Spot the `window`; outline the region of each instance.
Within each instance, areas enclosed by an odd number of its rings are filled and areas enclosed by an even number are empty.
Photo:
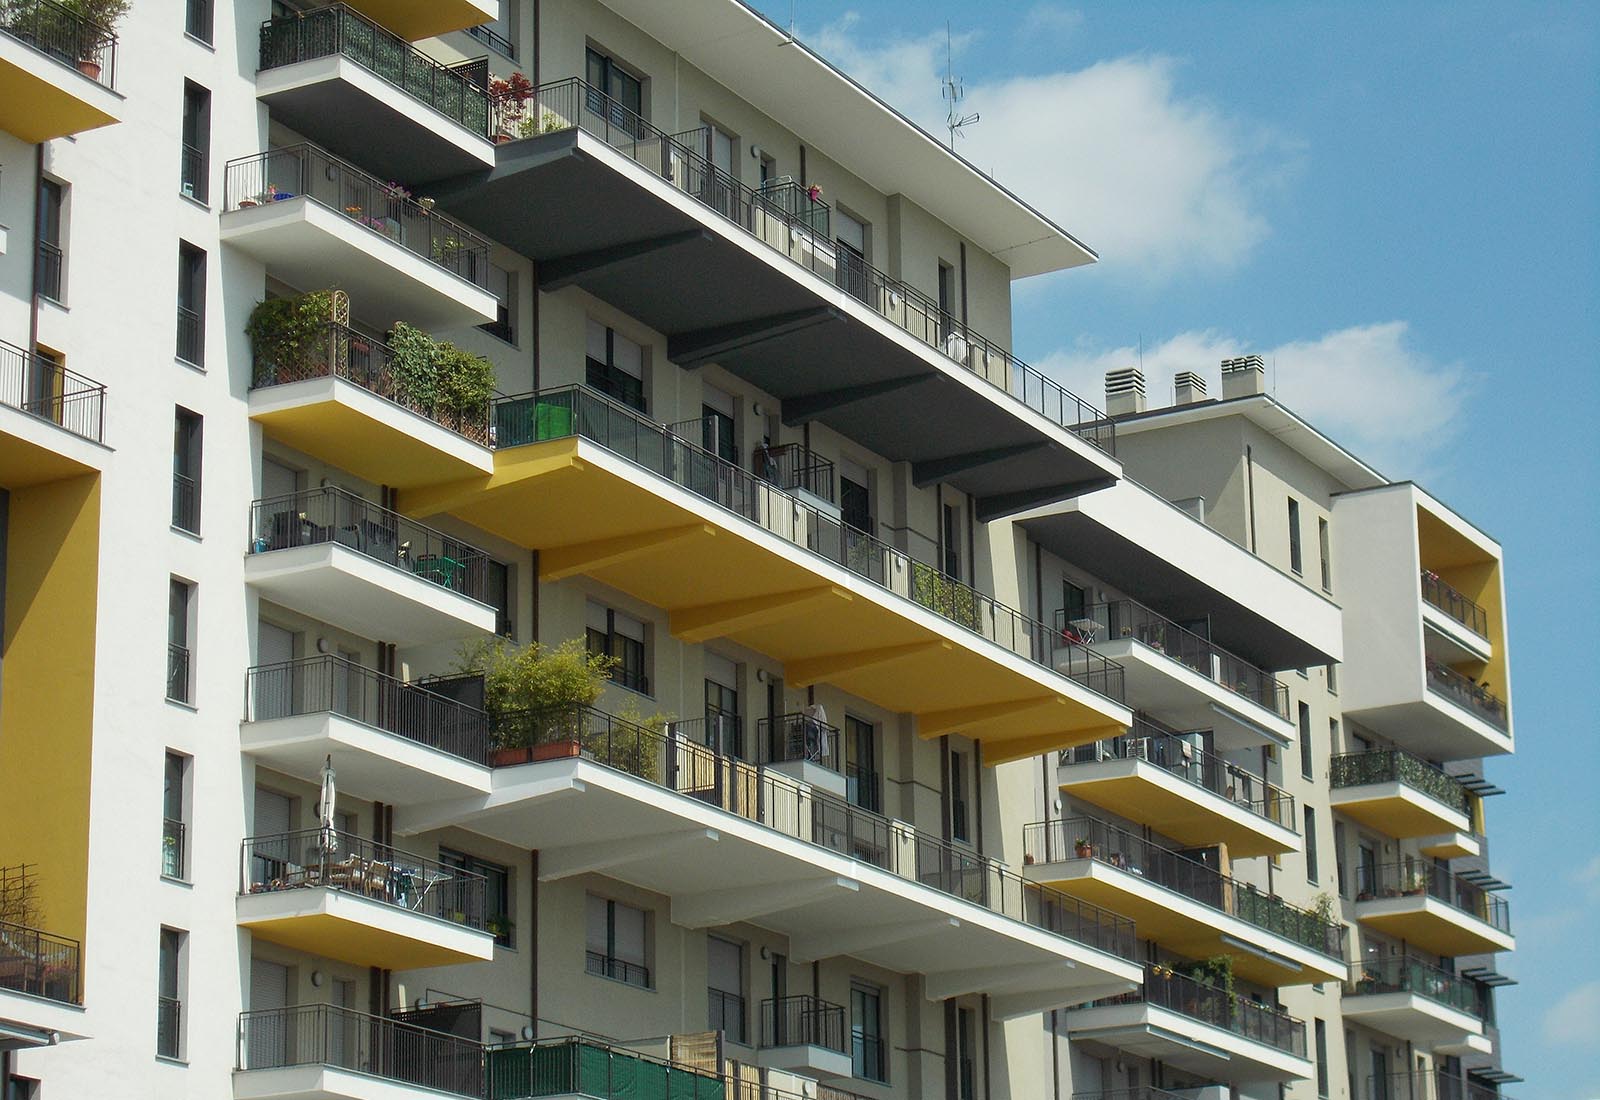
[[[516,274],[491,263],[488,268],[488,289],[495,295],[497,303],[497,316],[495,321],[478,326],[483,331],[513,345],[517,342],[514,322],[516,298]]]
[[[204,315],[206,268],[206,255],[204,251],[184,242],[179,244],[176,357],[180,360],[199,367],[204,365]]]
[[[65,185],[53,180],[41,178],[39,183],[36,269],[35,276],[37,293],[44,298],[58,302],[63,300],[64,251],[63,228],[66,190]]]
[[[1291,496],[1287,503],[1290,564],[1292,571],[1299,576],[1303,571],[1300,523],[1300,513],[1299,502]]]
[[[1304,820],[1306,869],[1308,882],[1315,884],[1320,881],[1320,876],[1317,843],[1315,810],[1309,806],[1303,808]]]
[[[959,1100],[976,1100],[976,1064],[977,1056],[975,1014],[971,1008],[958,1007],[956,1035],[957,1045],[957,1079]]]
[[[961,577],[960,533],[960,509],[954,505],[946,504],[942,509],[941,539],[942,553],[942,567],[946,576],[957,579]]]
[[[646,409],[643,382],[643,348],[596,321],[590,320],[587,328],[586,381],[589,386],[642,412]]]
[[[1329,750],[1331,754],[1340,743],[1340,731],[1339,720],[1336,718],[1329,718]]]
[[[511,873],[508,867],[449,849],[440,848],[439,862],[446,868],[484,877],[483,921],[485,929],[494,935],[496,946],[514,947],[514,924],[511,894]],[[472,911],[476,904],[476,899],[464,894],[454,905],[446,905],[447,910],[465,913],[470,917],[477,916]]]
[[[210,91],[187,80],[184,85],[180,189],[184,195],[203,203],[208,202],[209,182],[210,108]]]
[[[645,628],[643,622],[590,600],[587,606],[586,642],[589,654],[609,656],[617,659],[618,663],[609,674],[612,681],[643,694],[649,694],[650,686],[646,669]]]
[[[836,283],[853,296],[863,301],[867,300],[868,288],[866,249],[866,228],[865,224],[836,207],[833,212],[833,223],[837,245],[836,254],[837,258]]]
[[[1325,592],[1332,593],[1332,586],[1330,547],[1330,532],[1328,520],[1324,518],[1318,518],[1318,525],[1321,586]]]
[[[182,703],[192,703],[192,666],[190,655],[194,586],[175,578],[169,581],[169,629],[166,694],[168,699]]]
[[[741,944],[714,936],[707,936],[708,964],[708,1025],[710,1030],[723,1032],[729,1040],[742,1044],[746,1042],[746,1004],[744,995],[743,948]]]
[[[885,1039],[882,1008],[882,991],[876,987],[853,983],[850,994],[852,1071],[854,1076],[871,1081],[886,1082]]]
[[[971,826],[969,808],[968,776],[969,770],[966,752],[951,751],[949,776],[951,803],[951,834],[954,839],[969,843],[971,839]]]
[[[158,978],[157,1054],[163,1058],[178,1059],[183,1057],[182,970],[186,933],[168,928],[161,928],[159,940]]]
[[[850,802],[875,813],[881,812],[881,787],[877,769],[876,730],[874,724],[853,716],[845,715],[844,744],[846,771],[847,797]]]
[[[1333,663],[1329,663],[1325,668],[1326,689],[1331,694],[1338,694],[1337,669],[1337,664]]]
[[[952,265],[940,261],[937,270],[937,290],[941,329],[945,332],[952,331],[955,323],[954,313],[956,305],[955,270]]]
[[[705,742],[708,747],[721,754],[737,757],[742,755],[742,728],[738,687],[738,669],[736,663],[710,652],[704,654],[705,669],[704,688],[705,710]]]
[[[191,758],[169,750],[165,755],[164,776],[162,854],[162,876],[181,880],[186,878],[186,823],[187,785]]]
[[[1328,1059],[1326,1024],[1323,1019],[1315,1019],[1314,1024],[1318,1096],[1326,1099],[1330,1093],[1330,1079]]]
[[[185,31],[189,35],[209,45],[213,39],[213,0],[187,0],[186,9]]]
[[[586,97],[586,109],[602,114],[611,127],[642,137],[643,104],[642,81],[636,76],[622,68],[613,58],[591,48],[586,50],[586,77],[590,90]]]
[[[1345,823],[1335,820],[1333,837],[1335,849],[1336,869],[1336,884],[1339,897],[1349,898],[1347,872],[1345,858],[1346,842]]]
[[[705,450],[736,466],[739,462],[738,449],[735,437],[735,401],[732,395],[708,384],[703,386],[702,397],[701,444]]]
[[[1358,848],[1358,900],[1375,896],[1377,891],[1377,869],[1378,865],[1376,848],[1368,843],[1359,843]]]
[[[869,476],[866,471],[847,463],[841,463],[840,484],[840,497],[841,517],[844,523],[856,530],[870,534],[874,533],[874,522],[871,510],[869,483]]]
[[[173,479],[172,526],[193,533],[199,532],[200,479],[202,440],[202,418],[197,414],[180,407],[175,411],[175,429],[173,459]]]
[[[647,956],[648,946],[649,914],[633,906],[594,895],[588,895],[586,903],[586,969],[588,973],[644,988],[652,986]]]
[[[500,0],[498,17],[493,21],[467,28],[468,33],[509,59],[515,60],[517,55],[514,30],[515,22],[514,0]]]
[[[1311,718],[1309,705],[1301,701],[1298,705],[1298,715],[1301,767],[1303,778],[1312,779],[1314,774],[1313,759],[1313,748],[1311,742]]]

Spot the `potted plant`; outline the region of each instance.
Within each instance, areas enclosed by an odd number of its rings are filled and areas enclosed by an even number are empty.
[[[493,721],[492,765],[507,766],[581,754],[582,711],[597,702],[618,659],[588,653],[582,639],[572,639],[557,646],[531,645],[519,648],[500,637],[465,648],[458,663],[459,670],[484,676],[485,706]]]
[[[507,77],[491,79],[489,86],[489,93],[496,120],[496,144],[508,142],[519,136],[528,136],[523,125],[527,101],[535,94],[533,86],[526,76],[519,72],[514,72]]]
[[[73,26],[64,37],[76,43],[79,53],[76,63],[80,72],[92,79],[99,80],[102,69],[101,55],[104,48],[114,42],[116,27],[132,8],[131,0],[63,0],[63,6],[70,15],[88,26]]]
[[[311,368],[321,366],[324,371],[337,371],[339,365],[328,363],[329,330],[333,317],[333,291],[316,291],[293,298],[265,299],[254,308],[246,325],[254,356],[256,385],[263,385],[309,377]]]
[[[1089,838],[1085,837],[1078,837],[1075,842],[1075,854],[1077,858],[1091,858],[1093,854],[1093,846]]]

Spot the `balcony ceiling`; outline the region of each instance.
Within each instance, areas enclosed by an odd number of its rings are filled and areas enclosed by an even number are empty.
[[[12,134],[25,143],[33,144],[120,122],[123,97],[67,64],[39,52],[9,34],[0,31],[0,130]]]

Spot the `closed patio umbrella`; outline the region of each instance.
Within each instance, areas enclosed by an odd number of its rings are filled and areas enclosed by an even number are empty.
[[[336,778],[330,755],[326,759],[322,774],[319,801],[319,842],[323,852],[327,855],[338,851],[338,836],[335,824]]]

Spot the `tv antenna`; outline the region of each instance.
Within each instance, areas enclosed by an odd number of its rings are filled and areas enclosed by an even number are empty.
[[[943,85],[942,95],[948,104],[947,115],[947,125],[949,133],[949,148],[954,151],[957,137],[964,137],[963,129],[967,126],[975,124],[981,119],[979,113],[961,114],[959,105],[964,96],[964,83],[953,75],[953,52],[950,25],[947,20],[947,70]]]
[[[796,40],[795,31],[795,16],[796,0],[791,0],[790,9],[790,19],[784,40],[778,43],[779,48],[793,44]]]

